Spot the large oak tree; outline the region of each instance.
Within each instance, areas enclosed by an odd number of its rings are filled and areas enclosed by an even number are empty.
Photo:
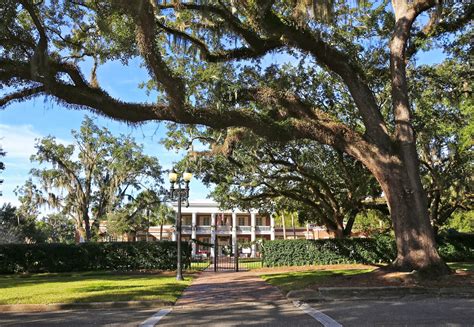
[[[189,2],[185,1],[64,1],[39,2],[6,0],[1,8],[0,37],[0,83],[14,89],[0,100],[0,106],[41,95],[48,95],[69,107],[88,109],[112,118],[133,123],[158,120],[187,124],[200,124],[220,129],[238,126],[252,131],[261,136],[283,142],[298,139],[309,139],[331,146],[361,162],[377,179],[387,199],[396,236],[398,254],[394,265],[402,269],[424,269],[442,272],[448,271],[437,252],[428,214],[426,194],[421,184],[408,88],[407,67],[417,50],[432,38],[462,30],[471,17],[472,7],[469,3],[444,6],[437,0],[393,0],[390,7],[387,2],[363,3],[358,7],[341,2],[334,6],[332,13],[320,9],[329,7],[308,6],[322,1],[226,0]],[[136,56],[142,59],[151,76],[147,85],[160,93],[156,103],[127,103],[113,97],[99,86],[96,67],[105,61],[117,59],[124,61]],[[261,59],[274,52],[295,55],[300,71],[309,69],[334,81],[331,89],[322,90],[316,102],[307,93],[308,88],[318,88],[309,81],[304,89],[281,86],[277,83],[268,83]],[[337,113],[326,110],[326,104],[348,96],[352,101],[344,110],[357,113],[359,119],[354,126],[344,121],[344,111]],[[95,63],[88,81],[76,61],[90,56]],[[427,24],[420,25],[416,21],[420,15]],[[272,73],[278,73],[278,65]]]
[[[96,126],[90,118],[86,117],[79,131],[72,131],[75,144],[65,145],[58,143],[54,137],[46,137],[39,140],[36,145],[37,153],[30,159],[40,164],[49,164],[53,167],[31,169],[31,174],[35,180],[29,179],[17,192],[21,203],[20,210],[26,216],[38,217],[40,205],[47,205],[51,208],[57,209],[75,220],[77,233],[89,242],[91,238],[91,220],[93,219],[98,228],[99,220],[116,209],[135,192],[147,186],[155,189],[161,181],[161,168],[157,159],[143,154],[143,149],[133,138],[123,135],[114,138],[109,130]]]

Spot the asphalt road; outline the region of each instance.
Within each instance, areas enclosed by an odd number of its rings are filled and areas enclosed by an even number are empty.
[[[451,327],[466,326],[474,327],[474,299],[438,298],[403,298],[394,300],[378,300],[342,301],[311,303],[311,307],[327,315],[345,327],[356,326],[388,326],[392,327],[399,326],[413,326],[420,327],[447,326]]]
[[[438,326],[455,327],[474,326],[474,299],[447,299],[425,298],[409,299],[405,298],[394,300],[379,300],[339,301],[315,303],[310,303],[311,307],[325,314],[340,324],[346,327],[355,326],[388,326],[392,327],[404,326],[429,327]],[[137,326],[157,312],[160,308],[135,309],[81,310],[69,310],[54,312],[20,313],[0,313],[0,326],[23,326],[27,327],[36,326],[53,327],[86,326]],[[180,326],[207,325],[212,326],[226,325],[230,326],[243,325],[289,326],[308,325],[308,320],[304,319],[299,315],[295,315],[292,320],[280,321],[259,314],[264,311],[283,310],[279,303],[263,303],[259,305],[255,303],[242,303],[240,308],[229,306],[198,306],[191,310],[181,312],[177,307],[161,321],[157,325]],[[323,326],[313,319],[311,325],[316,326]],[[275,317],[280,316],[280,311]],[[192,320],[197,318],[201,320]]]
[[[0,326],[5,327],[15,326],[28,327],[38,326],[45,327],[57,327],[94,326],[107,326],[111,327],[120,326],[137,326],[155,313],[161,308],[152,308],[140,309],[134,308],[120,309],[103,309],[81,310],[69,310],[49,312],[19,313],[8,312],[0,313]]]

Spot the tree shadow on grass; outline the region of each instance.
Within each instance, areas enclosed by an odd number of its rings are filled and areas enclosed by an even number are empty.
[[[56,283],[71,282],[92,280],[103,281],[118,281],[135,279],[133,280],[152,280],[158,278],[165,278],[170,276],[159,273],[151,273],[147,274],[145,273],[123,272],[118,272],[114,271],[112,272],[88,272],[66,273],[53,273],[37,274],[15,275],[0,275],[0,289],[10,288],[22,286],[35,285],[46,283]]]
[[[291,290],[301,289],[309,287],[327,280],[330,278],[338,278],[344,276],[364,274],[370,272],[366,270],[328,270],[326,271],[308,271],[278,274],[267,274],[262,276],[267,282],[282,289],[283,291],[287,292]]]
[[[86,296],[82,296],[70,302],[71,303],[107,302],[126,301],[158,300],[162,300],[168,302],[175,302],[187,286],[188,285],[180,284],[167,283],[156,287],[151,287],[144,289],[138,289],[138,287],[126,287],[120,288],[118,292],[111,292],[98,294],[91,291],[91,294]],[[110,290],[115,289],[112,286]]]

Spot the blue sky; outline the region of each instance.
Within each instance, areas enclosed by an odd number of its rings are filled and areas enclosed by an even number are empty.
[[[135,127],[106,118],[95,115],[85,110],[70,110],[58,105],[50,100],[43,97],[24,102],[12,104],[4,110],[0,110],[0,143],[7,154],[4,160],[7,169],[0,175],[4,182],[1,188],[3,195],[0,199],[0,205],[10,202],[17,205],[18,201],[13,191],[18,186],[23,185],[27,178],[30,169],[36,167],[36,163],[31,163],[29,159],[34,152],[35,139],[50,135],[55,136],[61,143],[72,143],[71,129],[80,129],[81,122],[86,115],[92,117],[98,126],[106,127],[116,135],[121,134],[131,135],[140,143],[144,145],[144,152],[149,155],[156,156],[165,170],[172,167],[173,163],[178,161],[184,156],[184,152],[179,153],[165,149],[160,143],[166,132],[165,123],[153,122]],[[156,94],[147,95],[145,91],[138,88],[138,84],[148,78],[146,72],[139,64],[138,60],[132,60],[127,67],[118,62],[111,62],[99,67],[98,76],[100,85],[113,96],[127,101],[152,102]],[[202,183],[194,179],[190,185],[191,189],[190,198],[194,200],[206,198],[209,191]]]
[[[28,173],[36,164],[30,162],[29,157],[35,153],[34,149],[35,139],[50,135],[54,136],[63,143],[72,143],[72,138],[70,133],[71,129],[78,129],[86,114],[94,118],[96,124],[107,128],[117,134],[131,134],[137,142],[143,144],[145,153],[157,157],[164,169],[169,169],[184,156],[184,152],[178,153],[166,150],[159,142],[165,136],[166,128],[165,123],[153,122],[136,127],[94,115],[85,110],[72,110],[59,106],[49,99],[42,97],[25,102],[12,104],[4,110],[0,110],[0,143],[7,154],[5,158],[6,169],[0,176],[5,180],[1,188],[3,195],[0,199],[0,205],[10,202],[15,205],[19,203],[13,191],[18,186],[22,186],[28,177]],[[114,97],[127,101],[146,102],[152,102],[157,94],[146,95],[146,91],[137,87],[139,83],[148,79],[145,69],[141,67],[138,60],[131,60],[128,66],[124,66],[119,62],[110,62],[100,66],[98,72],[99,84]],[[205,199],[210,191],[197,180],[192,180],[191,186],[190,200]],[[418,55],[417,64],[429,64],[439,62],[445,56],[439,51],[432,51]],[[288,57],[281,57],[270,54],[267,63],[288,61]],[[90,63],[83,63],[84,72],[90,71]]]

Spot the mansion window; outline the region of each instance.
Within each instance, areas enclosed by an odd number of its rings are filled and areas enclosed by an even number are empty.
[[[262,217],[257,217],[256,220],[256,225],[258,226],[262,226],[263,225],[262,222]]]
[[[240,226],[244,226],[246,225],[246,221],[245,217],[238,217],[238,225]]]
[[[207,217],[203,217],[202,220],[202,225],[205,226],[209,226],[210,224],[210,217],[206,216]]]
[[[183,218],[183,224],[186,225],[191,225],[192,223],[192,217],[186,216],[184,217]]]

